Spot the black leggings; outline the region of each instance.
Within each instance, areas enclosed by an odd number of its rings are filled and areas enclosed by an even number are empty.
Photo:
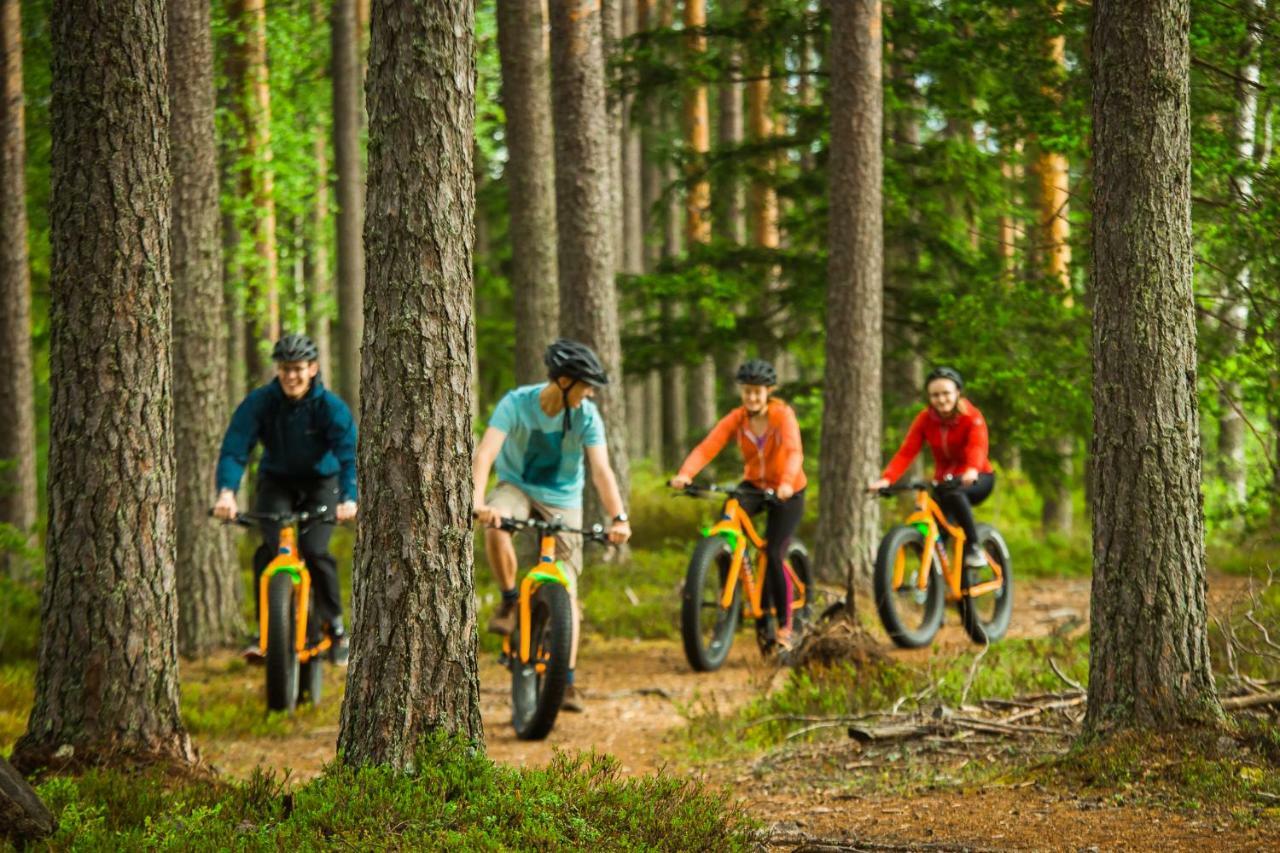
[[[767,612],[772,607],[779,616],[778,627],[789,627],[791,614],[787,592],[787,581],[783,565],[787,549],[802,519],[804,511],[804,488],[779,504],[767,504],[766,554],[767,558],[767,570],[762,596],[762,608]],[[764,496],[749,493],[739,498],[740,505],[747,514],[753,516],[766,506]],[[758,489],[754,484],[743,482],[741,486],[747,489]]]
[[[977,546],[976,522],[971,507],[981,504],[991,493],[994,487],[995,477],[993,473],[980,473],[974,484],[951,491],[940,491],[936,493],[936,500],[948,518],[954,523],[959,524],[965,532],[966,542],[975,547]]]
[[[312,578],[313,606],[321,624],[330,623],[342,614],[342,609],[336,561],[329,551],[329,543],[335,525],[327,522],[310,522],[299,531],[298,548]],[[327,514],[332,514],[340,500],[337,477],[302,480],[288,480],[261,474],[258,481],[255,498],[255,511],[265,513],[314,512],[325,506]],[[264,523],[260,525],[263,535],[263,543],[255,552],[253,562],[255,583],[253,593],[256,613],[259,606],[258,583],[265,568],[277,554],[279,544],[279,528]]]

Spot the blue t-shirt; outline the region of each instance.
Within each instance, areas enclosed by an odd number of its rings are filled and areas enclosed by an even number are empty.
[[[570,410],[571,427],[568,433],[564,433],[564,413],[548,417],[540,407],[539,396],[547,382],[513,389],[499,401],[488,425],[507,434],[496,462],[498,479],[518,487],[533,499],[554,507],[581,508],[584,485],[584,448],[605,444],[604,425],[597,408],[591,400],[584,400],[580,407]]]

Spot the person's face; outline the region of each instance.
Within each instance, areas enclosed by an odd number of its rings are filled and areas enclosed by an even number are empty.
[[[770,386],[741,384],[739,388],[743,405],[750,414],[754,415],[762,413],[766,407],[771,389]]]
[[[294,361],[296,362],[277,362],[277,374],[284,393],[290,399],[301,399],[309,389],[311,381],[318,373],[318,362]]]
[[[568,387],[568,406],[573,409],[580,407],[584,399],[595,396],[595,388],[587,383],[580,381],[575,382],[563,377],[558,381],[562,388]]]
[[[926,390],[930,405],[939,416],[946,417],[952,415],[956,410],[959,398],[959,391],[953,380],[946,378],[938,378],[928,383]]]

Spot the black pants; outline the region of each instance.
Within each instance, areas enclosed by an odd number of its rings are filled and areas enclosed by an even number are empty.
[[[949,491],[936,492],[936,500],[949,520],[962,527],[965,533],[966,541],[971,547],[977,547],[976,523],[971,507],[981,504],[991,493],[994,487],[995,477],[993,473],[981,473],[972,485]]]
[[[320,624],[331,623],[342,614],[341,600],[336,561],[329,551],[329,544],[335,524],[313,520],[299,529],[298,544],[300,553],[312,578],[313,607]],[[263,474],[258,479],[254,511],[265,513],[318,512],[324,506],[326,515],[332,515],[340,499],[337,477],[297,480],[283,479]],[[254,589],[255,613],[259,606],[258,583],[265,568],[277,555],[279,544],[279,528],[265,523],[261,527],[264,542],[254,554]]]
[[[804,509],[804,488],[788,499],[778,504],[767,504],[767,528],[765,533],[767,564],[766,578],[762,592],[762,608],[767,612],[772,607],[777,614],[779,627],[789,626],[791,614],[787,592],[787,582],[783,565],[788,547],[803,517]],[[766,506],[763,494],[758,495],[748,494],[739,499],[740,506],[749,515],[753,516]],[[758,488],[749,483],[742,483],[743,488],[753,489]]]

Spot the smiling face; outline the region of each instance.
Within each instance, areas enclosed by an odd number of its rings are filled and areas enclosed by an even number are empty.
[[[954,381],[948,378],[938,378],[928,383],[926,390],[931,408],[941,417],[949,417],[955,414],[960,396],[958,387]]]
[[[276,364],[277,373],[282,389],[287,397],[292,400],[299,400],[306,394],[310,387],[312,381],[318,374],[318,362],[314,361],[308,362],[304,361],[282,362]]]
[[[770,386],[760,385],[740,384],[739,389],[743,405],[749,414],[753,416],[761,414],[765,411],[770,393],[772,389]]]

